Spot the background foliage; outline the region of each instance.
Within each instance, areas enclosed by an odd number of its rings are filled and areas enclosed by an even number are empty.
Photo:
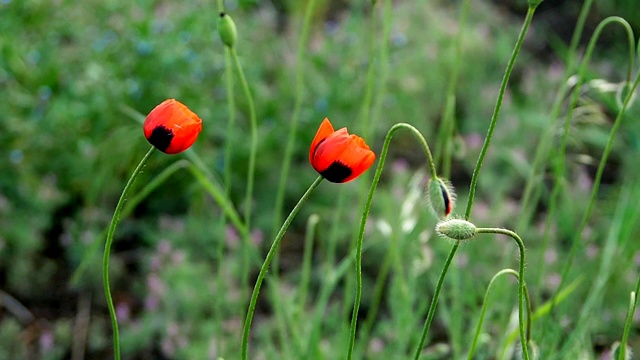
[[[147,147],[139,122],[157,103],[174,96],[204,118],[204,131],[193,150],[221,178],[225,142],[233,144],[230,196],[239,210],[243,203],[249,149],[247,103],[236,85],[238,125],[228,133],[223,48],[215,32],[218,8],[211,2],[128,1],[10,0],[0,3],[0,222],[0,358],[110,358],[110,326],[103,296],[97,248],[126,179]],[[248,290],[241,287],[240,239],[221,218],[221,211],[185,170],[168,180],[120,224],[112,257],[112,284],[123,330],[123,351],[128,358],[237,358]],[[314,12],[312,31],[304,60],[305,89],[291,177],[287,184],[285,209],[290,209],[316,175],[308,164],[307,149],[321,119],[328,115],[336,126],[368,134],[367,142],[378,152],[387,129],[395,122],[408,122],[420,129],[434,148],[455,55],[453,45],[459,18],[459,1],[394,1],[386,82],[375,82],[380,109],[371,128],[358,128],[371,53],[384,40],[380,24],[371,28],[371,19],[380,19],[379,6],[372,8],[368,1],[324,1]],[[337,358],[346,346],[353,286],[349,253],[361,211],[367,179],[339,187],[323,183],[285,237],[279,263],[279,281],[268,282],[261,298],[251,343],[255,358],[298,358],[308,348],[310,357]],[[411,137],[397,136],[380,185],[365,238],[365,289],[361,321],[365,325],[357,355],[370,358],[401,358],[412,347],[450,244],[432,234],[435,222],[423,199],[425,161]],[[585,337],[580,343],[589,359],[602,354],[620,337],[629,295],[638,277],[637,189],[640,109],[635,103],[628,111],[606,169],[604,183],[569,280],[580,282],[558,309],[558,328],[535,323],[533,337],[543,349],[545,336],[567,339],[578,324]],[[522,189],[561,76],[580,2],[546,1],[539,10],[514,73],[496,135],[481,177],[472,220],[478,225],[516,228]],[[245,1],[226,2],[239,30],[238,50],[256,101],[260,133],[252,228],[255,247],[250,272],[254,277],[273,232],[273,208],[285,138],[293,110],[295,52],[305,1]],[[464,205],[469,180],[492,112],[500,80],[526,9],[526,2],[472,2],[468,24],[461,38],[460,78],[456,90],[456,128],[451,179]],[[548,248],[539,246],[551,177],[547,177],[533,221],[518,229],[528,247],[528,283],[534,295],[534,310],[553,293],[571,238],[586,204],[597,164],[616,112],[614,95],[586,86],[572,123],[567,176]],[[459,358],[467,349],[487,282],[503,266],[516,266],[515,247],[505,239],[483,236],[463,246],[449,275],[426,353],[433,358]],[[507,282],[496,287],[477,359],[495,358],[515,327],[510,318],[516,303],[516,286]],[[627,59],[623,31],[611,28],[599,44],[587,76],[613,83],[624,80]],[[636,1],[598,1],[587,20],[588,33],[607,15],[623,15],[639,33],[640,9]],[[309,287],[300,291],[301,267],[306,221],[311,214],[319,214]],[[177,158],[154,155],[138,183],[138,189]],[[583,301],[593,289],[590,278],[604,281],[587,323],[579,322]],[[380,283],[385,292],[378,312],[374,311],[376,280],[386,265],[390,275]],[[615,245],[605,264],[607,240],[611,236]],[[634,322],[631,343],[636,345],[638,322]],[[92,265],[76,273],[83,260]],[[299,293],[307,294],[299,307]]]

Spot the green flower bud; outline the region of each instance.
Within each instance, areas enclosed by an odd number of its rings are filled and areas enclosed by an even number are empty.
[[[473,238],[476,233],[476,226],[472,223],[465,220],[459,219],[451,219],[439,222],[436,226],[436,232],[441,236],[449,238],[458,241],[468,240]]]
[[[221,12],[220,17],[218,23],[218,32],[221,40],[228,48],[233,48],[236,42],[237,38],[237,32],[235,24],[232,19],[227,13]]]
[[[427,188],[428,195],[430,206],[438,218],[445,219],[450,215],[454,207],[456,198],[455,197],[455,193],[451,184],[447,181],[437,177],[430,179]]]

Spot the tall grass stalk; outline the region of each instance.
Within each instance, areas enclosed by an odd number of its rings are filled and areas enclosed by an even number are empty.
[[[471,214],[479,173],[481,168],[493,135],[502,104],[507,85],[523,42],[534,15],[537,5],[530,5],[525,18],[512,53],[507,65],[501,84],[496,103],[485,140],[472,175],[469,192],[469,197],[464,218],[468,220]],[[434,317],[440,292],[442,288],[446,275],[459,246],[459,242],[453,245],[453,246],[446,260],[436,286],[424,326],[421,337],[414,356],[415,360],[419,359],[421,355],[431,323]]]
[[[106,300],[111,320],[113,333],[113,345],[114,359],[118,360],[121,358],[119,333],[117,316],[114,305],[110,289],[109,268],[109,261],[111,249],[115,233],[126,198],[133,184],[150,157],[155,151],[155,147],[151,146],[131,175],[124,188],[116,206],[109,228],[106,239],[103,260],[103,282]]]
[[[382,172],[392,137],[398,130],[403,129],[410,131],[419,142],[427,158],[427,164],[432,178],[437,176],[435,165],[428,144],[421,133],[412,125],[404,123],[397,123],[391,127],[386,136],[380,154],[376,170],[368,195],[361,219],[356,246],[356,277],[355,298],[351,317],[350,334],[350,340],[347,355],[347,359],[352,359],[355,343],[358,315],[362,293],[362,247],[365,228],[374,194]]]

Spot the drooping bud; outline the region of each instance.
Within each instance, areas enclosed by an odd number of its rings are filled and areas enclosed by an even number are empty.
[[[455,193],[451,184],[447,181],[437,177],[430,179],[427,188],[428,195],[430,206],[438,218],[445,219],[450,215],[454,207],[456,198],[455,197]]]
[[[473,238],[476,233],[476,226],[472,223],[468,221],[460,219],[451,219],[439,222],[436,226],[436,232],[441,236],[449,238],[458,241],[468,240]]]
[[[236,42],[237,38],[237,32],[235,24],[231,17],[227,14],[221,11],[220,16],[218,23],[218,32],[221,40],[228,48],[233,48]]]

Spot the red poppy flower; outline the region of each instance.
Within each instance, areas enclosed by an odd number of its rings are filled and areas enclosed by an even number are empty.
[[[144,133],[147,140],[160,151],[169,154],[176,154],[186,150],[194,143],[202,129],[202,120],[185,105],[174,99],[167,99],[153,109],[147,116],[143,126]]]
[[[349,134],[346,128],[342,128],[337,131],[335,131],[328,118],[325,118],[319,128],[312,142],[309,157],[310,163],[317,172],[330,182],[339,183],[349,182],[357,177],[369,168],[373,163],[375,159],[375,155],[370,149],[362,138],[353,134]]]

